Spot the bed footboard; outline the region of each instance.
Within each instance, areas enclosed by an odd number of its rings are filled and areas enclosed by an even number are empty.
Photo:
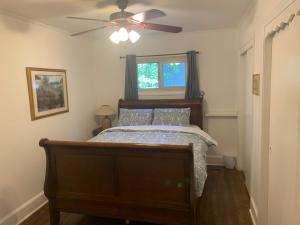
[[[109,143],[81,142],[53,141],[42,138],[39,145],[45,148],[47,166],[44,190],[49,202],[50,209],[51,225],[59,225],[59,212],[70,212],[112,218],[133,220],[161,224],[177,225],[194,224],[196,215],[195,211],[196,199],[194,193],[193,176],[193,163],[192,144],[187,146],[179,145],[152,145]]]

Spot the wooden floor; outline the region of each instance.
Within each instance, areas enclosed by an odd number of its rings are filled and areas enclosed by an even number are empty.
[[[242,174],[235,170],[229,170],[219,167],[208,167],[208,177],[202,197],[199,209],[200,218],[199,225],[252,225],[252,224],[249,214],[249,197],[244,184],[244,180]],[[62,213],[60,225],[121,225],[125,224],[125,221],[98,218],[79,215]],[[49,221],[48,206],[46,205],[37,212],[19,225],[49,225]],[[143,225],[146,223],[131,222],[132,225]]]

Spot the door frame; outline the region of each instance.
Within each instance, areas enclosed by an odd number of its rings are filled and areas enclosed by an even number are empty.
[[[244,134],[242,133],[243,131],[243,126],[244,124],[243,119],[245,118],[242,118],[240,110],[241,110],[241,99],[238,99],[239,114],[238,119],[238,146],[237,165],[237,169],[241,171],[243,171],[244,167],[243,156],[242,152],[243,150],[242,146],[243,146],[242,138]],[[243,74],[241,62],[243,61],[240,59],[246,55],[248,51],[253,50],[253,58],[252,60],[253,64],[252,73],[254,70],[254,58],[255,60],[254,53],[255,50],[254,45],[254,37],[253,37],[240,49],[239,60],[239,71],[238,82],[239,88],[238,92],[241,93],[240,86],[244,83],[245,79],[245,74]]]

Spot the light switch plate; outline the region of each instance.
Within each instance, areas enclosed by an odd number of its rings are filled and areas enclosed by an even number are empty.
[[[260,94],[260,74],[253,74],[252,87],[252,93],[255,95],[259,96]]]

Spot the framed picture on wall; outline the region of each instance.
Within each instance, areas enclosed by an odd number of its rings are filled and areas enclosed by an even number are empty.
[[[67,87],[66,70],[56,69],[49,69],[41,68],[27,67],[26,70],[27,79],[30,104],[31,119],[34,120],[50,116],[68,112],[69,111]]]

